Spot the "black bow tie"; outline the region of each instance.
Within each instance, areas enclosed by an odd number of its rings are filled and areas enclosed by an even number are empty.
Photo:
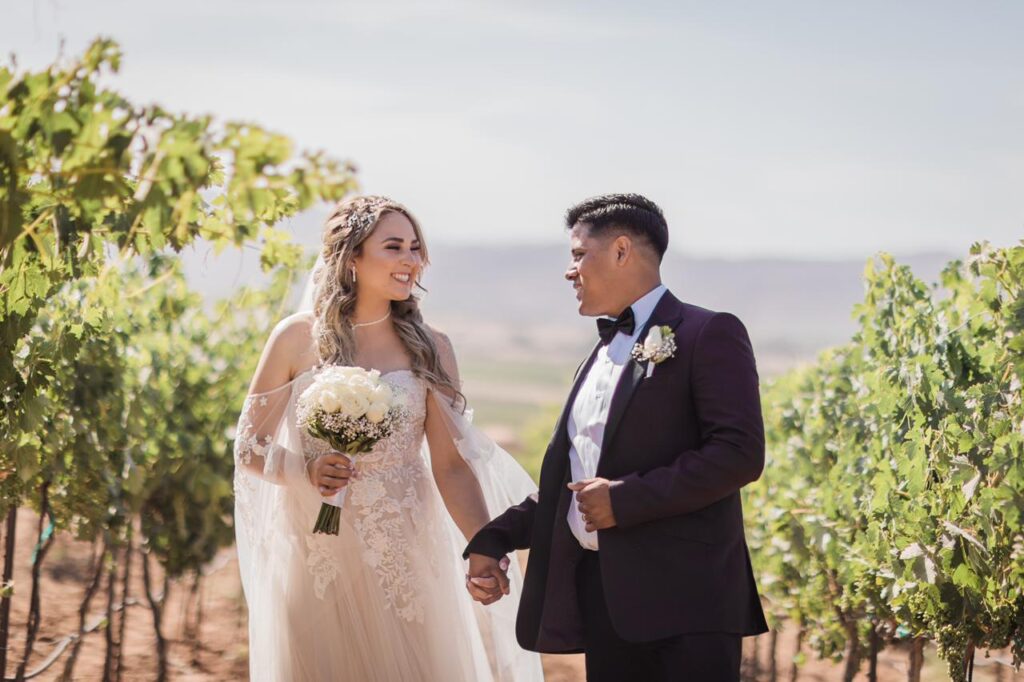
[[[627,307],[615,320],[604,318],[598,318],[597,323],[598,330],[602,344],[609,345],[617,333],[621,333],[631,336],[635,329],[635,321],[633,312],[631,307]]]

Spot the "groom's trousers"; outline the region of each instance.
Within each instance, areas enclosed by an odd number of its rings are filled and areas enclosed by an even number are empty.
[[[577,590],[583,622],[587,680],[593,682],[737,682],[740,678],[741,640],[740,635],[715,633],[687,634],[650,642],[636,643],[623,640],[614,630],[607,609],[602,582],[598,552],[585,550],[577,569]],[[663,585],[665,590],[673,590],[673,584]]]

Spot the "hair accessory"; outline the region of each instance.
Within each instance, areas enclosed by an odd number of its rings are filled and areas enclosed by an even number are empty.
[[[365,202],[361,205],[351,211],[346,222],[349,229],[353,231],[363,231],[372,227],[378,218],[378,212],[383,206],[394,203],[386,197],[378,196],[365,197]]]

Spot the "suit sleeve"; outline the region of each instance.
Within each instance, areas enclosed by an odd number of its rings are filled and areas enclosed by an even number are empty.
[[[700,448],[682,452],[668,465],[622,477],[621,484],[610,489],[613,512],[618,526],[624,528],[654,520],[697,511],[734,493],[760,476],[764,466],[764,431],[755,361],[749,337],[742,323],[734,315],[719,313],[708,320],[698,335],[692,359],[691,385],[702,441]]]
[[[537,503],[537,496],[533,493],[519,504],[511,507],[490,522],[474,535],[463,553],[463,558],[467,558],[471,553],[483,555],[498,559],[517,549],[529,549]]]

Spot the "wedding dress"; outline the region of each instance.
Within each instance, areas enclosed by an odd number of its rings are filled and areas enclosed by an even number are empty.
[[[477,477],[492,517],[537,490],[525,472],[511,457],[470,424],[470,419],[408,369],[382,374],[405,409],[406,417],[392,434],[356,460],[359,477],[351,480],[341,514],[339,535],[311,534],[322,499],[307,477],[305,463],[329,447],[296,426],[296,399],[312,381],[315,370],[307,370],[271,392],[248,395],[238,425],[235,444],[236,531],[240,569],[249,611],[249,651],[251,680],[390,682],[526,681],[543,680],[539,656],[519,649],[513,631],[522,575],[514,558],[509,573],[513,593],[487,608],[473,602],[464,587],[465,565],[460,556],[464,541],[448,514],[432,477],[424,427],[428,399],[440,408],[456,446]]]

